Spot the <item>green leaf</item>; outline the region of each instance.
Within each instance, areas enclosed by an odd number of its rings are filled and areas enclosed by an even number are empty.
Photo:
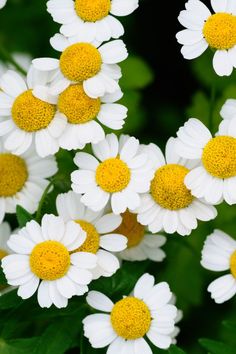
[[[0,338],[0,353],[3,354],[33,354],[34,352],[35,346],[38,342],[38,338],[36,337],[32,337],[34,338],[24,339],[19,339],[9,340],[5,341],[4,339]]]
[[[174,345],[173,345],[169,348],[168,353],[171,354],[185,354],[185,352],[181,349]]]
[[[10,309],[15,307],[24,302],[23,301],[18,295],[17,297],[17,290],[13,290],[10,288],[6,288],[4,293],[0,296],[0,310]],[[1,354],[1,350],[0,352]]]
[[[33,218],[33,217],[29,212],[19,205],[17,205],[16,210],[16,214],[18,223],[21,228],[25,226],[27,222],[31,221]]]
[[[211,353],[212,354],[235,354],[235,348],[232,347],[228,345],[218,341],[207,339],[200,339],[199,342],[203,348],[210,351]]]

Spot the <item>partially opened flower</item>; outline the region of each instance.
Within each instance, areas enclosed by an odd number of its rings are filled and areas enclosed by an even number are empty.
[[[86,33],[87,38],[92,41],[94,40],[102,42],[104,41],[108,41],[112,38],[118,38],[124,34],[124,29],[121,23],[111,15],[118,16],[126,16],[132,13],[138,6],[138,0],[74,0],[76,1],[68,0],[62,2],[58,0],[51,0],[47,2],[47,10],[52,16],[54,21],[62,24],[60,31],[63,34],[68,37],[82,33]]]
[[[96,266],[97,258],[94,254],[84,252],[70,253],[75,249],[81,246],[84,242],[86,238],[86,234],[79,225],[71,221],[64,223],[62,218],[51,215],[44,215],[41,226],[37,222],[33,221],[28,222],[25,227],[16,234],[11,236],[7,244],[14,253],[3,258],[2,263],[2,267],[9,285],[18,286],[18,295],[24,299],[29,299],[37,290],[37,297],[40,306],[49,308],[52,304],[59,308],[66,307],[68,303],[68,299],[75,295],[81,296],[88,291],[88,285],[92,279],[92,274],[90,270]]]
[[[215,13],[211,15],[211,13],[204,3],[198,0],[189,0],[185,5],[185,10],[181,11],[178,20],[186,29],[177,33],[177,39],[179,43],[183,45],[181,51],[185,59],[193,59],[199,56],[209,47],[215,51],[213,62],[213,66],[216,73],[221,76],[230,75],[236,65],[236,8],[235,1],[215,0],[211,0],[212,7]]]
[[[85,242],[78,248],[73,250],[73,253],[80,252],[88,252],[97,255],[97,265],[92,271],[94,279],[104,276],[108,277],[114,274],[120,266],[119,262],[116,256],[111,253],[125,250],[127,242],[127,238],[114,230],[121,224],[121,217],[112,213],[106,214],[103,211],[99,212],[94,212],[85,207],[81,202],[81,195],[71,191],[67,193],[58,195],[56,202],[57,209],[59,216],[61,216],[65,222],[72,220],[79,224],[86,233],[87,235]]]
[[[229,236],[225,233],[219,230],[215,230],[212,234],[208,236],[203,246],[201,264],[205,268],[213,271],[217,271],[221,272],[230,270],[230,274],[224,275],[215,280],[208,286],[208,290],[211,294],[212,299],[217,303],[222,303],[232,298],[236,293],[236,241]]]
[[[87,299],[88,305],[104,313],[88,315],[83,321],[84,327],[84,334],[94,348],[103,348],[109,346],[106,352],[108,354],[126,353],[151,354],[151,349],[145,338],[146,337],[157,347],[163,349],[168,349],[172,342],[171,334],[174,331],[175,319],[177,315],[177,308],[173,305],[169,304],[172,294],[166,281],[155,285],[154,277],[148,274],[144,274],[138,281],[135,286],[133,293],[129,296],[125,297],[114,304],[108,297],[101,293],[96,291],[89,292]]]

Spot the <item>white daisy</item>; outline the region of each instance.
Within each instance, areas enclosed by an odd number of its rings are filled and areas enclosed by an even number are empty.
[[[167,283],[163,282],[155,285],[155,281],[154,277],[148,274],[144,274],[138,281],[135,286],[133,294],[120,300],[114,304],[108,297],[101,293],[96,291],[89,292],[87,299],[88,304],[92,307],[107,314],[93,314],[88,316],[83,320],[84,328],[84,334],[94,348],[102,348],[108,346],[107,354],[127,353],[144,354],[151,354],[152,351],[144,337],[146,337],[157,347],[163,349],[168,349],[172,342],[171,334],[174,330],[175,320],[177,313],[177,308],[173,305],[169,304],[172,294]]]
[[[87,234],[86,241],[76,250],[72,250],[75,252],[88,252],[97,255],[97,266],[92,271],[94,280],[102,276],[110,277],[119,269],[120,265],[116,256],[110,252],[118,252],[124,250],[127,245],[127,238],[114,231],[120,224],[122,220],[120,216],[112,213],[108,214],[104,214],[104,212],[94,212],[84,206],[81,202],[81,195],[71,191],[67,193],[58,195],[56,202],[57,210],[60,217],[62,217],[65,222],[72,220],[78,223]]]
[[[58,112],[56,112],[56,107],[54,104],[54,97],[52,96],[52,103],[48,103],[35,97],[32,92],[33,88],[38,85],[44,85],[51,79],[49,74],[40,72],[31,67],[28,73],[26,83],[20,75],[15,72],[10,70],[1,77],[0,84],[1,89],[0,96],[0,136],[4,136],[5,142],[5,148],[11,151],[15,154],[19,155],[27,151],[34,144],[36,151],[39,156],[44,157],[54,154],[59,150],[58,138],[61,134],[66,124],[66,118]]]
[[[213,60],[213,66],[216,73],[220,76],[229,76],[232,72],[234,67],[236,67],[236,5],[234,0],[211,0],[212,7],[215,13],[212,15],[208,8],[200,0],[189,0],[185,5],[185,10],[181,11],[178,20],[186,29],[177,33],[177,39],[179,43],[183,45],[181,51],[185,59],[193,59],[201,55],[208,47],[212,48],[215,52]]]
[[[35,154],[35,150],[31,149],[20,156],[15,155],[2,148],[0,141],[0,221],[1,223],[6,213],[16,213],[16,206],[19,205],[26,209],[28,212],[33,213],[37,210],[38,205],[43,193],[49,182],[47,179],[52,176],[57,172],[57,165],[54,157],[50,157],[42,159]]]
[[[204,198],[209,204],[219,204],[223,199],[230,205],[236,203],[236,121],[231,120],[227,130],[224,126],[220,126],[217,136],[213,138],[207,127],[199,120],[191,118],[181,127],[177,133],[178,138],[176,144],[176,150],[179,155],[187,159],[199,161],[199,166],[191,170],[185,178],[185,183],[195,197],[200,198]]]
[[[11,230],[9,224],[6,222],[4,222],[0,224],[0,261],[6,256],[11,253],[11,251],[7,244],[7,243],[9,239],[11,234]]]
[[[120,16],[126,16],[132,13],[138,6],[138,0],[95,0],[91,1],[85,0],[67,0],[63,1],[57,0],[51,0],[47,2],[47,10],[52,16],[55,22],[62,24],[60,31],[65,36],[70,37],[85,32],[88,39],[92,41],[94,40],[102,42],[104,41],[108,41],[112,38],[118,38],[124,34],[124,29],[121,23],[111,15]]]
[[[212,299],[217,303],[222,303],[232,298],[236,293],[236,241],[229,236],[225,233],[219,230],[215,230],[212,234],[208,236],[203,246],[201,264],[205,268],[214,271],[223,271],[230,270],[230,274],[224,275],[214,281],[209,285],[208,290],[211,294]]]
[[[37,290],[38,302],[40,306],[49,308],[53,303],[57,308],[67,307],[68,299],[75,295],[81,296],[88,291],[87,285],[92,281],[92,274],[90,270],[96,266],[97,258],[94,254],[84,252],[80,252],[71,254],[71,251],[81,246],[86,238],[86,234],[79,225],[71,221],[64,223],[62,218],[51,215],[44,215],[41,226],[37,222],[33,221],[28,222],[25,227],[16,234],[11,236],[8,245],[15,253],[7,256],[2,260],[2,266],[9,285],[18,286],[18,295],[24,299],[30,298]]]
[[[79,170],[73,172],[71,176],[72,182],[72,188],[75,192],[84,194],[80,201],[94,211],[101,211],[111,200],[111,205],[112,211],[116,214],[124,213],[128,207],[132,211],[138,207],[141,203],[140,194],[147,192],[149,190],[150,182],[153,176],[153,171],[148,160],[147,154],[139,153],[139,142],[136,138],[121,136],[119,141],[115,134],[108,134],[104,140],[97,144],[93,144],[92,147],[95,157],[86,153],[77,153],[74,160],[75,164],[79,167]]]
[[[114,231],[117,233],[126,236],[128,240],[127,248],[118,254],[120,258],[129,261],[143,261],[149,259],[156,262],[161,262],[166,256],[164,252],[160,247],[166,243],[166,238],[161,235],[154,235],[146,232],[145,227],[137,221],[137,214],[127,211],[122,214],[122,222],[120,226]]]
[[[7,0],[0,0],[0,9],[2,9],[6,4]]]
[[[152,144],[148,145],[145,151],[149,152],[150,158],[154,165],[156,172],[151,184],[150,191],[142,196],[141,206],[137,209],[138,215],[138,220],[142,225],[146,225],[151,232],[158,232],[163,229],[166,232],[171,234],[176,232],[183,236],[190,234],[192,230],[197,228],[197,220],[207,221],[215,218],[217,214],[216,209],[212,206],[207,205],[206,203],[194,197],[183,182],[193,165],[188,161],[180,158],[175,151],[175,138],[170,138],[166,146],[165,158],[161,151],[156,145]]]
[[[48,93],[55,95],[59,94],[67,88],[72,83],[78,83],[83,84],[83,88],[86,94],[92,98],[102,97],[107,93],[113,93],[119,89],[117,81],[121,76],[121,68],[116,64],[126,59],[128,55],[124,42],[121,40],[115,40],[105,44],[97,48],[99,46],[77,38],[67,38],[60,34],[56,34],[50,41],[53,48],[61,52],[60,59],[46,58],[33,59],[33,64],[35,68],[43,72],[48,72],[56,75]]]

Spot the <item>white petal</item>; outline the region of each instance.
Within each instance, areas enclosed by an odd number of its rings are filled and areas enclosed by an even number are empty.
[[[87,303],[92,307],[95,309],[105,312],[111,312],[112,309],[114,305],[113,303],[108,297],[101,293],[97,291],[90,291],[87,296],[86,299]]]

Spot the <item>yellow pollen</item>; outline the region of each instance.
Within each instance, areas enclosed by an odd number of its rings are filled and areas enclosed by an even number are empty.
[[[116,233],[121,234],[127,237],[128,241],[127,246],[127,248],[130,248],[136,246],[141,243],[142,239],[143,241],[144,235],[145,227],[138,222],[137,219],[137,215],[128,211],[126,211],[126,212],[122,214],[122,222],[120,226],[113,232]]]
[[[102,63],[102,59],[100,54],[97,48],[92,45],[88,43],[77,43],[72,45],[65,49],[60,58],[60,68],[64,76],[68,79],[74,82],[81,82],[90,78],[96,75],[100,71]]]
[[[230,258],[230,269],[231,273],[234,277],[235,279],[236,277],[236,251],[234,251]]]
[[[59,111],[65,115],[68,119],[69,123],[74,124],[82,124],[92,120],[96,118],[100,110],[101,102],[99,98],[95,99],[91,98],[85,94],[84,90],[82,85],[79,84],[70,86],[64,91],[60,94],[58,104]]]
[[[102,19],[108,15],[110,11],[111,7],[111,0],[75,0],[75,9],[78,16],[83,20],[89,22],[94,22]]]
[[[155,174],[154,178],[151,183],[151,194],[153,198],[157,204],[166,209],[173,210],[177,210],[188,207],[193,201],[193,197],[190,192],[187,188],[184,183],[184,177],[188,174],[189,170],[185,167],[180,165],[174,164],[168,164],[158,169]]]
[[[28,90],[19,95],[15,100],[13,104],[12,111],[12,116],[15,123],[20,129],[28,132],[32,132],[40,130],[46,128],[50,123],[54,117],[56,110],[56,106],[49,103],[43,101],[33,96],[32,90]]]
[[[58,279],[64,276],[67,272],[70,266],[70,255],[67,249],[64,245],[57,241],[46,241],[36,245],[32,251],[30,258],[30,266],[31,270],[37,277],[41,279],[50,281]]]
[[[111,320],[112,326],[115,332],[121,337],[128,340],[134,340],[143,337],[148,331],[150,327],[151,323],[151,316],[150,311],[146,304],[141,300],[137,298],[133,297],[126,297],[115,304],[112,310],[111,315]]]
[[[236,45],[236,16],[226,13],[216,13],[208,18],[205,23],[203,29],[203,34],[206,40],[210,47],[216,49],[220,50],[229,49]]]
[[[28,173],[26,164],[24,160],[20,157],[9,153],[0,154],[0,197],[10,197],[14,195],[22,189],[28,177]]]
[[[74,222],[78,223],[87,234],[87,236],[85,242],[77,249],[72,252],[72,253],[79,252],[87,252],[91,253],[96,254],[99,248],[100,242],[100,236],[95,227],[90,223],[83,220],[77,220]]]
[[[127,164],[118,158],[111,158],[106,160],[99,164],[96,171],[96,181],[99,186],[106,192],[111,193],[119,192],[126,188],[130,181],[131,175],[130,169],[128,168]]]
[[[2,260],[5,256],[9,255],[8,254],[5,250],[1,249],[0,250],[0,260]]]
[[[206,145],[203,151],[202,158],[202,162],[205,168],[209,173],[215,177],[222,178],[220,179],[236,176],[236,138],[231,137],[227,136],[218,136],[211,139]]]

